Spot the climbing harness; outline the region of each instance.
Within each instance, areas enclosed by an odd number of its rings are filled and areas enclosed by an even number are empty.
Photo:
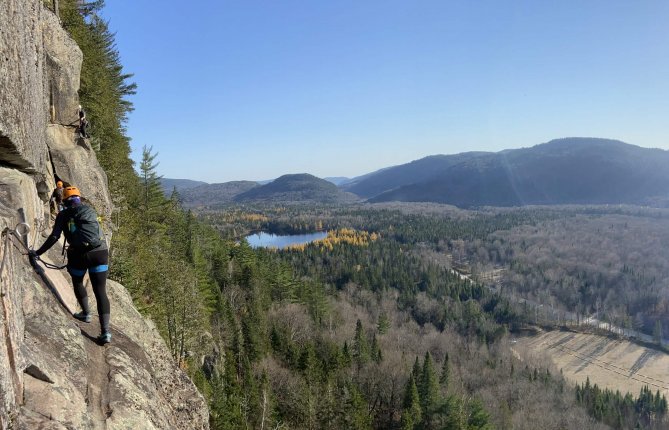
[[[66,268],[67,266],[68,265],[57,266],[59,265],[52,264],[47,262],[43,260],[38,256],[35,257],[36,260],[41,262],[45,267],[50,269],[61,270]]]

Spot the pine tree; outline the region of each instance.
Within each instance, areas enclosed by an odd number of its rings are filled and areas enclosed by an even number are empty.
[[[489,422],[490,416],[484,408],[482,403],[477,399],[476,399],[469,402],[468,408],[469,410],[467,428],[469,430],[492,430],[492,426]]]
[[[449,357],[448,353],[446,353],[442,364],[441,373],[439,381],[441,386],[445,391],[446,389],[447,391],[450,378],[450,370]]]
[[[352,358],[350,351],[349,350],[348,344],[345,340],[342,350],[342,365],[345,367],[351,366]]]
[[[379,315],[377,325],[377,330],[380,335],[384,335],[388,330],[390,327],[390,322],[387,313],[383,310]]]
[[[456,395],[453,395],[448,397],[446,404],[447,415],[445,428],[452,430],[468,430],[467,423],[467,415],[466,406],[464,400]]]
[[[141,190],[140,211],[144,216],[148,224],[154,223],[158,221],[163,213],[163,209],[167,202],[164,196],[160,181],[161,177],[157,174],[155,170],[159,163],[156,162],[157,153],[152,153],[152,148],[143,146],[142,159],[140,163],[140,180]]]
[[[421,381],[418,389],[423,413],[423,428],[430,429],[434,428],[434,417],[442,403],[439,387],[438,379],[429,350],[425,355],[423,363]]]
[[[298,363],[299,368],[303,373],[308,384],[315,384],[317,381],[317,377],[318,373],[317,364],[316,354],[313,345],[310,343],[305,347],[300,356]]]
[[[403,430],[413,430],[416,425],[422,421],[422,413],[418,391],[413,374],[411,374],[405,388],[405,391],[402,405],[403,409],[402,412],[401,425]]]
[[[210,413],[211,417],[211,428],[217,430],[232,430],[246,427],[242,406],[242,397],[241,388],[237,379],[236,367],[233,360],[226,359],[225,364],[225,371],[223,376],[215,381],[213,400]]]
[[[355,335],[353,343],[353,349],[352,354],[359,368],[363,365],[369,361],[369,346],[365,332],[360,319],[358,319],[356,323],[356,328]]]
[[[371,348],[371,357],[373,361],[377,364],[381,362],[383,358],[382,356],[382,352],[379,346],[376,336],[376,334],[373,335],[373,336]]]
[[[104,5],[104,1],[84,2],[77,0],[60,0],[60,15],[63,26],[76,41],[83,53],[79,95],[81,104],[86,111],[86,115],[89,120],[92,146],[98,150],[98,159],[105,170],[108,177],[112,199],[117,207],[125,208],[127,199],[136,185],[136,177],[130,157],[129,139],[125,134],[125,124],[128,113],[134,108],[128,97],[136,93],[136,84],[127,81],[133,76],[123,72],[119,53],[115,45],[114,35],[109,29],[106,21],[98,16]],[[76,112],[71,112],[72,117],[76,116]]]
[[[346,407],[346,425],[344,428],[355,430],[366,430],[372,428],[372,420],[369,414],[366,401],[363,396],[355,385],[350,384],[347,386],[345,403]]]
[[[422,382],[422,368],[420,364],[419,358],[420,357],[416,356],[412,369],[412,375],[417,386],[418,387],[420,387]]]

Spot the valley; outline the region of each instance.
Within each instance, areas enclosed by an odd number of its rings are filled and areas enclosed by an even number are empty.
[[[0,12],[0,221],[4,225],[1,264],[0,428],[89,428],[317,430],[667,430],[669,423],[669,154],[666,141],[666,49],[663,5],[528,2],[512,6],[492,2],[210,2],[188,8],[141,2],[3,0]],[[78,284],[89,270],[88,301]],[[64,234],[66,241],[44,254],[45,246]]]
[[[537,416],[538,404],[557,395],[550,390],[562,390],[569,418],[584,422],[562,422],[568,428],[596,428],[595,422],[578,414],[574,384],[587,382],[597,390],[612,389],[638,397],[645,386],[666,396],[667,382],[663,374],[668,356],[658,345],[655,350],[615,336],[623,334],[659,344],[666,321],[663,304],[668,294],[663,257],[665,210],[626,206],[537,206],[524,208],[465,210],[446,205],[394,203],[333,205],[248,203],[196,210],[197,218],[217,230],[222,236],[238,241],[240,249],[248,245],[241,238],[246,232],[262,231],[286,234],[347,231],[376,236],[376,241],[349,241],[325,246],[317,242],[283,250],[256,249],[257,255],[289,268],[298,284],[303,310],[280,303],[297,292],[274,293],[275,301],[269,308],[269,324],[282,340],[287,335],[301,339],[294,347],[307,348],[310,341],[355,346],[357,333],[366,332],[370,361],[366,361],[364,374],[351,375],[365,397],[379,395],[384,408],[392,408],[393,396],[403,396],[374,378],[376,374],[396,375],[390,381],[396,389],[408,383],[400,370],[429,353],[436,367],[450,364],[448,383],[439,389],[441,401],[452,402],[464,395],[479,399],[495,428],[532,428],[538,421],[545,424],[540,428],[560,428],[558,415]],[[290,353],[278,345],[260,367],[267,371],[271,385],[291,368]],[[642,420],[650,428],[663,428],[665,415],[643,416],[611,406],[627,422]],[[524,385],[521,403],[512,399],[523,377],[534,382],[538,376],[549,389],[538,393],[532,385]],[[590,411],[600,422],[612,425],[615,418]],[[643,238],[645,250],[627,240],[625,236]],[[374,426],[395,425],[375,414]],[[321,346],[315,346],[318,360],[329,361]],[[432,416],[436,422],[449,419],[449,412]],[[536,328],[541,331],[535,336],[522,335]],[[589,333],[598,327],[601,334]]]

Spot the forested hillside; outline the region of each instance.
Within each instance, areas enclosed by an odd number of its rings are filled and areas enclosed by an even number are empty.
[[[669,151],[644,148],[609,139],[581,138],[564,138],[527,148],[505,150],[497,153],[467,153],[445,156],[433,156],[378,172],[346,186],[350,191],[358,193],[374,202],[393,201],[432,202],[446,203],[462,207],[495,206],[519,206],[537,204],[617,204],[622,203],[666,206],[668,200],[669,178]]]
[[[349,202],[357,200],[355,196],[349,193],[342,192],[332,183],[309,174],[288,174],[280,177],[269,183],[249,190],[235,196],[233,201],[240,202],[251,202],[255,201],[274,202],[303,202],[324,203]]]
[[[407,213],[385,207],[364,209],[298,206],[224,211],[207,211],[200,216],[227,235],[237,235],[246,225],[246,230],[269,229],[284,232],[300,232],[321,227],[329,230],[350,229],[374,232],[378,239],[363,246],[344,244],[330,248],[318,243],[281,252],[263,252],[268,256],[276,255],[289,264],[301,280],[309,280],[314,287],[322,284],[326,294],[333,297],[325,307],[318,296],[303,310],[322,322],[308,324],[306,331],[312,339],[336,339],[345,355],[359,331],[352,321],[360,319],[362,329],[368,330],[367,346],[378,345],[383,361],[378,365],[383,368],[398,359],[407,369],[414,358],[429,351],[432,359],[442,366],[448,353],[449,363],[460,359],[459,370],[448,370],[461,381],[440,392],[442,400],[457,395],[478,397],[490,415],[490,422],[497,428],[509,428],[498,411],[509,405],[512,422],[516,428],[535,428],[530,422],[542,422],[541,428],[557,428],[560,419],[575,419],[578,411],[576,405],[567,413],[550,415],[558,409],[551,407],[544,417],[533,416],[541,402],[556,395],[551,390],[537,391],[524,387],[532,398],[522,397],[523,412],[515,408],[506,390],[518,384],[513,377],[519,367],[524,369],[532,360],[525,357],[524,362],[510,354],[506,332],[520,329],[536,319],[534,310],[513,303],[485,288],[464,281],[448,269],[452,264],[469,259],[469,247],[499,232],[522,227],[535,229],[539,225],[564,216],[563,212],[546,209],[481,213],[446,210],[441,214],[425,207],[423,215],[410,209]],[[288,314],[270,312],[269,327],[282,327],[294,337],[296,324],[303,325],[309,318],[294,319],[295,308]],[[479,355],[466,352],[469,347],[479,351],[485,344],[486,360],[508,362],[507,366],[488,368]],[[636,422],[640,417],[621,406],[606,414],[620,414],[623,423]],[[388,408],[402,395],[397,392],[378,399]],[[286,338],[279,336],[273,340],[271,352],[283,351]],[[290,366],[291,361],[284,356],[277,364],[273,358],[270,376],[279,371],[274,366]],[[647,428],[662,428],[664,414],[655,416]],[[568,421],[565,428],[589,427],[593,425]],[[378,418],[373,421],[375,426],[392,426]],[[460,343],[465,349],[455,352],[450,346]],[[576,396],[571,388],[566,388],[574,397],[566,397],[566,405]],[[432,418],[448,420],[449,412]],[[367,389],[366,396],[380,394]],[[271,309],[280,309],[281,305],[275,302]],[[493,382],[484,384],[479,377]],[[553,378],[561,379],[549,370]],[[628,428],[626,423],[616,428]],[[389,369],[382,374],[393,374]]]
[[[533,226],[556,217],[552,211],[532,211],[504,214],[421,214],[385,208],[321,206],[317,205],[246,207],[194,214],[183,210],[177,193],[166,199],[161,188],[156,153],[146,147],[136,173],[123,124],[132,106],[127,97],[136,90],[123,70],[107,24],[97,16],[103,2],[61,1],[63,22],[84,51],[81,98],[92,124],[90,132],[108,177],[117,210],[112,221],[116,230],[112,242],[110,276],[126,285],[139,309],[154,320],[170,349],[173,359],[185,369],[211,404],[211,428],[382,429],[556,429],[607,428],[596,414],[588,415],[590,395],[577,394],[557,370],[511,352],[508,332],[525,327],[531,316],[506,298],[453,272],[440,260],[457,248],[465,252],[464,243],[486,240],[494,231]],[[351,232],[352,241],[333,238],[328,242],[284,251],[251,249],[242,236],[258,227],[272,231],[306,231],[315,228]],[[666,426],[665,411],[660,410],[646,422],[652,429]],[[642,411],[618,409],[631,422],[639,421]]]
[[[186,189],[178,190],[181,200],[184,205],[189,207],[194,206],[206,206],[226,204],[231,202],[236,196],[259,186],[258,182],[248,181],[232,181],[228,182],[222,183],[205,184]],[[165,194],[169,196],[172,193],[173,189],[171,189]]]
[[[557,219],[540,223],[536,226],[524,226],[494,233],[485,240],[468,244],[468,252],[478,273],[504,267],[500,282],[507,291],[556,308],[573,312],[582,318],[596,314],[599,319],[626,329],[634,329],[659,338],[669,331],[669,213],[665,210],[656,210],[645,208],[592,208],[581,210],[565,209],[556,213]]]
[[[160,181],[164,191],[168,196],[175,189],[179,192],[197,187],[201,185],[208,185],[207,183],[200,181],[191,180],[187,179],[176,179],[162,178],[162,176]]]
[[[366,198],[370,198],[406,185],[421,183],[428,181],[442,173],[448,168],[459,163],[490,154],[485,152],[468,152],[454,155],[433,155],[398,166],[387,167],[379,171],[373,172],[354,179],[342,185],[343,189]]]

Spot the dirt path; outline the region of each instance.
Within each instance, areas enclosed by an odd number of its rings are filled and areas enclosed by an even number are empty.
[[[575,382],[585,382],[586,378],[600,386],[637,395],[643,386],[648,385],[651,390],[657,390],[669,396],[669,355],[660,351],[640,346],[625,340],[615,340],[592,334],[555,331],[542,333],[536,336],[520,338],[514,348],[521,349],[530,354],[547,356],[557,368],[562,370],[564,376]]]

